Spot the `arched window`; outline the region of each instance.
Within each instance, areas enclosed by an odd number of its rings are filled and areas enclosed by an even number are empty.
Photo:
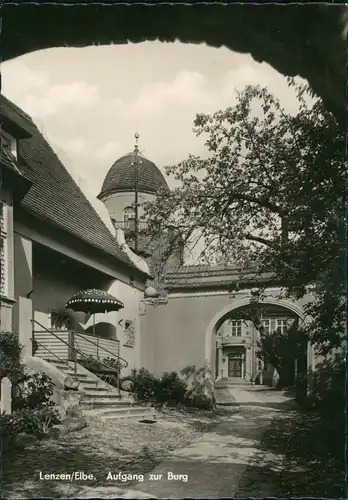
[[[134,224],[135,218],[135,208],[131,207],[126,207],[123,212],[123,219],[124,223],[127,228]]]

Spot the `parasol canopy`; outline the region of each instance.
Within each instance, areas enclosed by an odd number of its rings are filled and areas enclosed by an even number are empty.
[[[87,289],[79,292],[69,299],[66,304],[66,308],[72,309],[77,312],[82,312],[91,314],[104,313],[104,312],[117,311],[124,308],[124,304],[110,294],[102,290],[96,289]]]

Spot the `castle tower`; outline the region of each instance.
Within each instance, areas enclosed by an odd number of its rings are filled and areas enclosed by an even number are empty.
[[[144,258],[152,268],[155,262],[159,260],[168,240],[165,236],[160,240],[152,241],[146,234],[147,223],[144,219],[144,211],[143,204],[154,199],[160,189],[170,190],[162,173],[154,163],[139,153],[138,146],[139,133],[135,134],[136,143],[132,152],[116,160],[109,170],[103,183],[101,191],[98,197],[106,206],[115,227],[124,230],[127,243],[133,251]],[[174,269],[182,264],[183,252],[181,248],[168,260],[167,269]]]

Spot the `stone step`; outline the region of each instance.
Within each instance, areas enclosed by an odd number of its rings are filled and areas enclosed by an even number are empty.
[[[99,386],[97,381],[93,379],[85,378],[87,379],[81,379],[80,382],[81,386],[88,388],[88,390],[105,390],[105,388],[100,386]]]
[[[107,391],[107,390],[94,391],[87,389],[84,393],[83,401],[84,400],[99,400],[104,398],[107,399],[117,400],[121,400],[121,395],[120,395],[116,392]]]
[[[54,365],[57,369],[72,377],[75,376],[75,373],[73,368],[67,368],[67,366],[63,364],[55,363],[54,364],[51,360],[50,363],[50,364]],[[89,376],[85,373],[76,371],[78,372],[76,374],[77,378],[85,379]]]
[[[98,398],[89,399],[85,400],[84,397],[81,402],[80,401],[81,406],[85,407],[96,408],[116,408],[126,406],[131,406],[131,402],[127,401],[122,401],[122,400],[118,398],[108,397],[110,396],[102,398],[98,399]]]
[[[104,419],[125,418],[144,418],[157,419],[156,413],[154,409],[150,407],[132,406],[124,407],[114,408],[85,410],[84,413],[87,418],[91,418],[96,417]]]
[[[127,414],[112,415],[102,416],[100,417],[102,420],[125,419],[133,421],[135,420],[140,421],[144,419],[149,420],[156,422],[157,422],[157,418],[151,413],[137,412],[139,413]]]
[[[85,383],[85,381],[83,381],[80,385],[80,387],[83,391],[88,392],[92,392],[96,394],[97,394],[100,392],[106,391],[106,392],[114,394],[114,391],[109,390],[99,385]]]

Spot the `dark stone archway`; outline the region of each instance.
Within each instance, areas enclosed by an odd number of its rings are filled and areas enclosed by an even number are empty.
[[[66,1],[61,5],[56,1],[54,5],[32,4],[13,5],[5,1],[2,10],[1,55],[3,61],[33,51],[51,47],[68,46],[80,47],[96,44],[138,42],[157,39],[168,42],[178,40],[188,43],[206,43],[211,46],[225,46],[237,52],[250,53],[256,61],[265,61],[287,77],[299,75],[309,81],[314,91],[324,99],[327,107],[343,121],[345,116],[345,67],[347,7],[340,5],[299,4],[281,5],[232,4],[186,5],[116,5],[98,4],[92,1],[88,6]]]

